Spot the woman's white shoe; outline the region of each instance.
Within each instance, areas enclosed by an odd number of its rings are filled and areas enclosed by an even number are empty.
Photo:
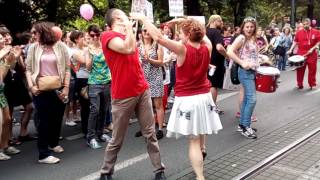
[[[60,160],[60,159],[53,156],[49,156],[45,158],[37,161],[40,163],[49,164],[55,164],[61,161]]]

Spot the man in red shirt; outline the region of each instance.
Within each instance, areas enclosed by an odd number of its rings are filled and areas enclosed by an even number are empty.
[[[291,54],[293,49],[296,45],[298,46],[298,50],[297,54],[300,55],[305,56],[306,60],[305,61],[305,65],[297,69],[297,88],[299,89],[303,89],[303,82],[306,66],[308,66],[308,82],[311,90],[312,89],[316,86],[316,82],[317,60],[317,51],[320,41],[320,35],[319,31],[310,27],[310,19],[306,18],[303,22],[303,24],[304,28],[300,30],[297,31],[294,41],[291,47],[288,52],[288,54]]]
[[[111,89],[112,101],[112,115],[114,128],[111,141],[106,148],[103,166],[102,165],[100,180],[112,180],[112,176],[118,153],[122,145],[128,126],[131,115],[135,112],[141,125],[141,131],[147,141],[147,149],[152,163],[155,169],[155,180],[165,180],[164,167],[161,162],[159,147],[155,132],[155,127],[153,119],[152,103],[148,85],[144,77],[142,68],[141,68],[138,56],[138,51],[136,45],[136,39],[133,30],[133,23],[129,21],[124,12],[118,9],[109,9],[106,14],[106,23],[111,29],[111,30],[102,34],[101,39],[103,51],[108,65],[111,71],[112,79]]]

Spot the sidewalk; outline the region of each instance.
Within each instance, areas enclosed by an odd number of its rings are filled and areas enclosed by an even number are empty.
[[[233,178],[277,152],[310,132],[320,127],[320,110],[315,108],[315,109],[305,113],[292,122],[269,133],[263,136],[258,136],[258,140],[250,140],[228,151],[213,157],[209,157],[205,162],[205,168],[204,166],[206,180],[229,180]],[[248,178],[249,179],[267,180],[272,179],[302,179],[320,179],[320,135],[318,134],[302,146],[294,150],[279,160],[260,171],[252,177]],[[183,171],[168,178],[171,180],[192,180],[196,179],[191,167]]]

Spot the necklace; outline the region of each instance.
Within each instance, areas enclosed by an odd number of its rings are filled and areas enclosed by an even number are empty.
[[[309,33],[305,30],[307,41],[308,41],[308,45],[312,44],[311,43],[311,39],[310,35],[311,33],[311,29]]]

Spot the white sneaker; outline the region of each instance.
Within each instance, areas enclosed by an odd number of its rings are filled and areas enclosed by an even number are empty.
[[[12,146],[7,147],[9,148],[4,149],[4,153],[8,155],[12,155],[19,154],[21,151],[18,149]]]
[[[53,156],[48,156],[48,157],[37,161],[40,163],[49,164],[55,164],[61,161],[60,160],[60,159]]]
[[[103,142],[110,142],[111,138],[111,137],[106,134],[104,134],[100,136],[99,140]]]
[[[11,157],[7,155],[2,152],[0,152],[0,161],[3,161],[11,159]]]
[[[87,142],[88,146],[93,149],[98,149],[102,147],[96,140],[95,138],[94,138],[89,141],[91,142]]]
[[[77,125],[78,124],[73,121],[66,121],[65,124],[66,125],[70,127],[73,127]]]
[[[64,149],[59,145],[57,146],[56,146],[53,148],[48,148],[51,150],[56,153],[60,153],[64,152]]]

